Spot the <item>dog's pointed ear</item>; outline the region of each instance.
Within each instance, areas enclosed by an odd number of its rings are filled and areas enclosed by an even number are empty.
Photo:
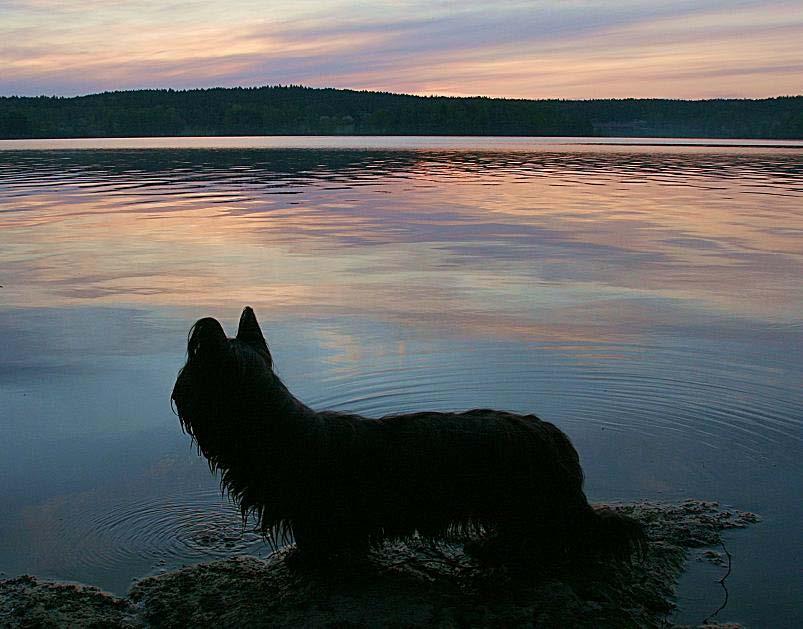
[[[236,338],[250,345],[255,348],[268,352],[268,347],[252,308],[247,306],[243,310],[240,318],[238,330]]]
[[[197,321],[190,330],[188,341],[188,356],[192,359],[200,356],[209,357],[219,356],[225,349],[227,342],[227,337],[220,323],[215,319],[211,317],[206,317]]]

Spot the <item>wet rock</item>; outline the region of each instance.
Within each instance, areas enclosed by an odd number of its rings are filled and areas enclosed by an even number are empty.
[[[46,627],[69,626],[92,627],[140,627],[144,624],[130,600],[119,598],[91,586],[41,581],[27,574],[19,577],[0,581],[0,627]]]
[[[642,521],[650,539],[644,558],[633,563],[593,562],[514,575],[504,567],[482,568],[457,544],[415,542],[389,544],[363,558],[346,557],[325,566],[299,567],[291,561],[292,550],[282,550],[265,560],[246,555],[189,567],[137,581],[125,599],[114,597],[95,588],[41,581],[31,577],[0,580],[0,626],[14,627],[48,625],[106,626],[133,627],[213,626],[366,627],[380,626],[591,627],[667,627],[666,617],[673,610],[673,591],[689,548],[718,545],[722,530],[742,527],[757,521],[756,515],[721,509],[716,502],[688,501],[673,505],[646,502],[610,506]]]

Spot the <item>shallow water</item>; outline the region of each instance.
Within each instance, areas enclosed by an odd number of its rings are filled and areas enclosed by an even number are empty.
[[[134,577],[237,552],[268,554],[263,542],[246,530],[180,429],[167,400],[183,356],[188,327],[200,316],[215,315],[232,334],[243,304],[255,307],[284,381],[307,404],[368,414],[484,406],[536,413],[569,433],[581,454],[591,500],[703,498],[762,514],[764,522],[726,539],[733,561],[728,606],[718,617],[759,626],[792,626],[799,620],[802,445],[803,147],[725,146],[598,145],[510,139],[253,139],[111,140],[0,145],[0,219],[0,571],[91,582],[121,593]],[[694,561],[681,586],[678,620],[699,623],[722,603],[721,568]]]

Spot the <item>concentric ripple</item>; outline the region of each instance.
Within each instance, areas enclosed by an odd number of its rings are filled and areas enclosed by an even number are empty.
[[[253,527],[253,523],[243,523],[236,508],[212,488],[207,491],[171,496],[152,495],[153,488],[142,487],[140,496],[118,496],[103,490],[73,495],[27,510],[27,525],[33,529],[32,550],[34,561],[49,571],[67,566],[72,570],[113,570],[122,565],[176,565],[240,554],[264,554],[268,549],[263,538]]]
[[[481,362],[471,353],[424,353],[403,370],[374,360],[370,371],[355,363],[352,370],[339,370],[321,384],[326,393],[307,400],[317,408],[354,411],[374,417],[403,411],[452,410],[475,407],[494,407],[530,412],[568,427],[574,423],[636,433],[659,440],[672,433],[687,441],[706,442],[717,448],[725,447],[762,458],[794,455],[794,449],[780,447],[803,442],[800,413],[803,408],[803,392],[784,388],[775,378],[749,364],[734,365],[729,355],[706,355],[697,348],[649,348],[650,362],[639,364],[621,359],[629,354],[646,352],[646,348],[595,345],[563,347],[553,344],[548,347],[510,347],[483,354]],[[679,362],[686,363],[683,372],[676,369]],[[600,358],[613,355],[619,360]]]

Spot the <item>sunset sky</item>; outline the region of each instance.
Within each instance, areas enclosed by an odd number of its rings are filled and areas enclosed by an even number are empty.
[[[343,0],[194,1],[107,0],[0,0],[0,95],[72,95],[119,89],[290,84],[427,94],[495,96],[533,98],[671,97],[675,98],[760,97],[803,93],[803,3],[799,0],[677,0],[672,3],[642,0],[486,1],[401,0],[390,2]]]

